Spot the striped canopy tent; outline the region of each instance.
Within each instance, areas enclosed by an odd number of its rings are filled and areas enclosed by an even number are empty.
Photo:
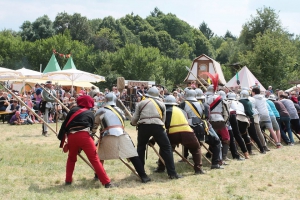
[[[254,86],[256,81],[257,81],[261,91],[266,91],[266,90],[263,86],[251,72],[245,65],[239,72],[232,77],[225,85],[229,88],[233,90],[236,89],[246,87],[250,89],[251,86]],[[240,82],[240,83],[238,86],[237,81],[237,77]]]

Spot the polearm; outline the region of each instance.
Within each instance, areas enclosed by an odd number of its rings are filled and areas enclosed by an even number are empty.
[[[189,70],[190,75],[191,73],[192,75],[201,85],[206,91],[207,89],[203,84],[194,74],[186,65],[185,67],[188,72]]]
[[[194,168],[194,165],[190,162],[183,156],[175,149],[174,148],[174,152],[179,156],[192,167]]]
[[[38,115],[35,112],[35,111],[28,106],[17,96],[12,92],[5,86],[0,82],[0,83],[2,86],[3,87],[16,99],[23,105],[36,117],[44,123],[45,123],[47,127],[53,131],[56,135],[57,137],[57,132],[49,125]]]
[[[194,72],[190,72],[192,71],[186,66],[185,68],[191,73],[189,74],[192,74],[197,80],[205,89],[206,91],[207,89],[202,83],[193,73]],[[201,80],[202,80],[208,85],[209,85],[206,80],[201,77],[200,76]],[[223,86],[229,90],[229,91],[234,92],[226,86],[225,85]]]
[[[40,120],[52,131],[56,134],[56,136],[58,135],[56,131],[47,123],[38,115],[35,112],[35,111],[28,106],[18,97],[5,86],[0,82],[0,83],[2,86],[4,88],[16,99],[23,105],[36,117]],[[91,164],[87,162],[85,158],[83,157],[78,153],[79,157],[82,158],[83,161],[87,164],[95,171]]]
[[[37,83],[40,87],[44,90],[53,98],[68,112],[70,111],[70,109],[66,107],[63,103],[52,94],[42,86],[41,85]]]

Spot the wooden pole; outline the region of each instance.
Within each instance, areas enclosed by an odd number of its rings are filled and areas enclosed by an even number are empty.
[[[206,91],[207,89],[202,83],[194,74],[187,66],[184,67],[188,70],[186,71],[189,71],[190,75],[191,73],[193,77],[194,75],[194,77],[201,85]]]
[[[192,167],[194,168],[194,165],[190,162],[183,156],[175,149],[174,148],[174,152],[179,156]]]
[[[28,106],[18,97],[5,86],[1,83],[0,83],[9,93],[23,105],[30,111],[40,120],[51,130],[57,135],[55,136],[58,136],[57,132],[47,123],[38,115],[35,112],[35,111]],[[95,171],[91,164],[86,161],[86,159],[81,156],[80,153],[78,153],[79,157],[83,159],[84,161],[85,162]]]
[[[68,113],[70,110],[70,109],[66,107],[63,103],[52,94],[48,91],[42,86],[39,84],[38,85],[50,95],[51,95],[51,97],[55,99]]]
[[[159,153],[154,146],[150,143],[149,146],[153,148],[154,151],[157,155],[163,164],[165,165],[165,163],[163,159]]]
[[[33,116],[34,115],[40,120],[51,130],[56,134],[56,136],[58,135],[56,131],[47,123],[38,115],[35,112],[35,111],[28,106],[17,96],[12,92],[4,85],[1,83],[0,83],[3,87],[4,88],[16,99],[31,112],[32,112]]]
[[[141,181],[141,178],[135,170],[136,169],[131,168],[133,167],[131,166],[127,163],[121,158],[118,158],[133,172]]]

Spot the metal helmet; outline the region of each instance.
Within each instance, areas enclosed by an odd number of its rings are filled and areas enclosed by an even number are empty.
[[[164,100],[164,104],[167,105],[178,105],[178,103],[176,103],[176,98],[172,95],[167,95],[167,96]]]
[[[191,89],[192,90],[187,91],[186,96],[185,94],[185,98],[186,100],[197,101],[196,96],[196,91]]]
[[[241,90],[245,90],[249,91],[249,88],[247,87],[242,87]]]
[[[276,101],[276,97],[273,93],[272,95],[270,95],[268,99],[274,101]]]
[[[249,95],[249,92],[246,90],[242,90],[240,93],[240,99],[248,99]]]
[[[145,94],[145,96],[153,98],[159,99],[159,89],[158,91],[157,87],[154,86],[150,88],[147,92],[147,94]]]
[[[186,98],[187,91],[189,91],[189,88],[187,87],[183,90],[184,92],[184,98]]]
[[[221,96],[223,99],[227,99],[226,94],[224,91],[221,90],[216,93]]]
[[[235,93],[231,92],[227,94],[227,99],[232,100],[236,100],[236,96],[237,96]]]
[[[111,105],[116,106],[116,102],[117,98],[113,92],[109,92],[109,93],[105,95],[106,104],[109,105]]]
[[[215,90],[213,85],[209,85],[207,88],[207,92],[206,93],[207,95],[211,95],[215,93]]]
[[[201,89],[197,88],[195,89],[196,95],[196,99],[205,99],[205,95],[204,97],[203,92]]]

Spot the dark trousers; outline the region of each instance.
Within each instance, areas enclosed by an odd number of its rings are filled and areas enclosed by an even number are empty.
[[[250,138],[247,132],[247,128],[248,124],[247,122],[239,121],[238,120],[238,125],[242,138],[243,138],[246,145],[248,151],[251,152],[252,150]]]
[[[280,117],[280,124],[279,124],[280,126],[281,136],[283,140],[287,143],[291,142],[294,143],[293,134],[291,129],[290,118],[288,117]],[[288,132],[288,136],[290,137],[287,137],[286,132]]]
[[[201,170],[202,166],[201,152],[201,148],[197,138],[196,137],[194,133],[190,132],[179,132],[181,133],[168,134],[169,139],[173,149],[175,149],[176,145],[181,144],[185,147],[184,148],[192,154],[192,156],[194,163],[194,168],[195,172]],[[158,168],[163,170],[166,168],[165,167],[159,158],[158,163]]]
[[[212,165],[214,165],[219,164],[222,158],[221,155],[221,141],[214,129],[211,126],[209,129],[210,134],[207,137],[206,135],[207,139],[205,141],[209,146],[209,150],[211,151],[213,155],[212,156]],[[187,158],[188,156],[188,149],[184,147],[184,157]],[[194,128],[193,130],[195,131]],[[199,141],[199,138],[198,139]]]
[[[295,132],[296,134],[300,134],[300,128],[299,119],[291,119],[290,121],[291,127]]]
[[[250,136],[255,142],[262,153],[264,150],[264,149],[261,142],[260,141],[257,135],[254,122],[254,118],[250,118],[250,123],[251,121],[249,128],[248,126],[248,131]]]
[[[227,130],[229,131],[230,139],[230,149],[232,156],[232,158],[238,158],[240,157],[237,151],[237,147],[235,141],[234,135],[232,130]]]
[[[234,137],[240,148],[243,153],[247,152],[247,149],[244,141],[242,137],[239,129],[238,122],[236,118],[236,115],[230,115],[229,121],[232,128],[232,132]],[[231,146],[230,147],[231,149]]]
[[[160,148],[160,154],[165,162],[167,171],[169,176],[173,176],[177,174],[175,170],[174,160],[173,155],[172,148],[166,133],[163,127],[164,126],[153,124],[142,124],[138,126],[137,151],[141,161],[144,166],[145,162],[145,154],[146,146],[148,142],[150,137],[153,136],[153,137],[159,146]]]
[[[137,156],[133,157],[129,158],[129,159],[133,165],[135,169],[140,177],[145,177],[146,175],[144,168],[144,166],[141,161],[139,157]]]

